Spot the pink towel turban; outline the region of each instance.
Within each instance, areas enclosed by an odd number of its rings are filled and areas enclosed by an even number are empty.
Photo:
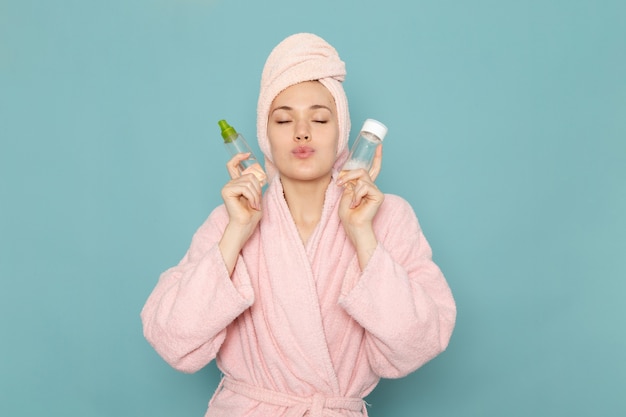
[[[291,86],[301,82],[317,80],[323,84],[330,92],[334,98],[337,109],[339,132],[339,137],[335,170],[346,160],[350,126],[350,122],[347,99],[342,84],[346,74],[345,65],[334,48],[323,39],[316,35],[308,33],[300,33],[289,36],[276,46],[267,58],[262,74],[260,91],[257,110],[257,135],[260,148],[266,158],[266,169],[270,177],[274,175],[269,141],[267,135],[267,126],[269,110],[272,102],[279,93]]]

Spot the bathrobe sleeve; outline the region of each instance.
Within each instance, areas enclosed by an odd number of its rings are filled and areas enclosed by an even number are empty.
[[[446,349],[454,327],[456,316],[456,306],[449,287],[439,267],[433,262],[431,249],[408,202],[397,196],[386,194],[385,201],[377,214],[374,225],[379,243],[367,266],[361,273],[349,274],[357,278],[345,280],[339,303],[366,331],[366,350],[371,367],[375,373],[384,378],[396,378],[404,376],[420,367]]]
[[[141,312],[144,334],[147,340],[164,359],[177,370],[190,373],[197,371],[214,359],[226,336],[226,327],[253,303],[254,297],[246,267],[240,256],[237,262],[232,280],[229,275],[218,245],[227,221],[227,215],[223,206],[218,206],[194,235],[190,247],[178,265],[167,270],[161,275],[156,286],[147,300]]]

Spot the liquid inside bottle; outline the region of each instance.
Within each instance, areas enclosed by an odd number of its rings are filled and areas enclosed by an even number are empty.
[[[239,165],[242,171],[252,167],[252,172],[262,184],[265,184],[267,178],[263,169],[243,136],[238,132],[224,120],[220,120],[218,123],[221,129],[221,134],[224,140],[224,145],[231,156],[241,153],[249,153],[248,158],[240,162]]]
[[[341,172],[357,169],[363,169],[367,171],[371,169],[376,150],[383,140],[387,132],[387,127],[381,123],[373,119],[367,119],[364,124],[352,147],[348,159],[342,168]],[[355,182],[349,182],[348,186],[353,187]]]

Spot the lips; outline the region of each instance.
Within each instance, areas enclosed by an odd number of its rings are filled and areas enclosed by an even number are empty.
[[[313,148],[306,146],[299,146],[292,151],[292,153],[295,157],[300,159],[304,159],[309,157],[315,153],[315,151]]]

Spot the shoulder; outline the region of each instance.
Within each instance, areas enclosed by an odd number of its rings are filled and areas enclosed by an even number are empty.
[[[407,200],[395,194],[385,194],[385,198],[376,216],[375,223],[377,227],[386,229],[393,228],[420,229],[417,217],[413,208]]]
[[[228,217],[228,213],[224,204],[219,205],[213,209],[208,218],[208,220],[213,220],[220,221],[226,219],[227,221]]]
[[[206,235],[211,235],[217,232],[223,232],[228,222],[229,218],[227,211],[224,205],[222,204],[213,209],[209,215],[195,233],[195,237],[199,238]]]
[[[393,194],[385,194],[385,198],[379,210],[379,213],[383,213],[386,215],[406,215],[415,216],[414,210],[408,201],[406,201],[403,197]]]

